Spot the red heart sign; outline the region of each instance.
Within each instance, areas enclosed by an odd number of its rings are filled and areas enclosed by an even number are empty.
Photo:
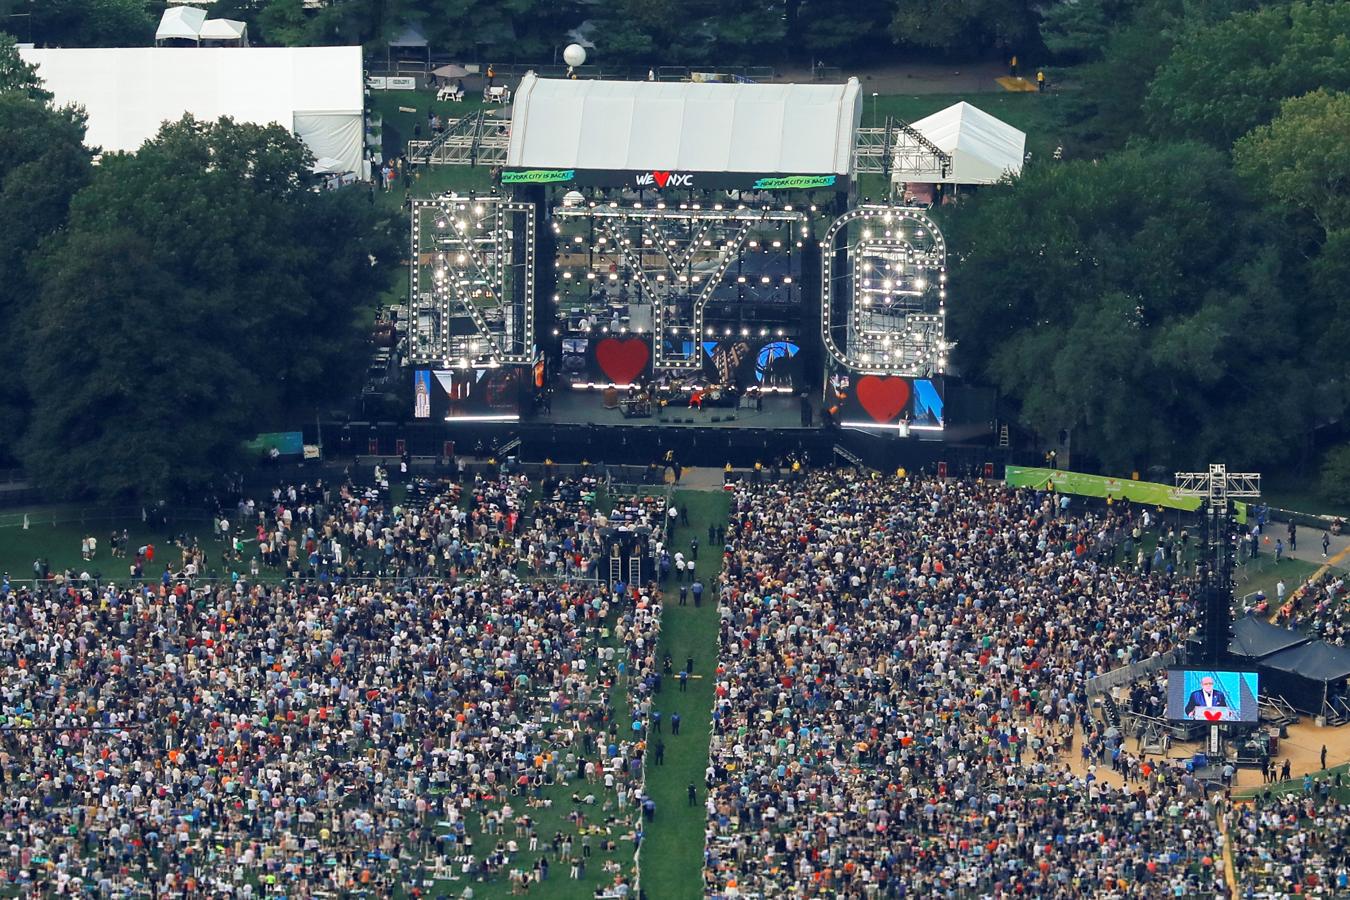
[[[630,338],[626,339],[606,338],[598,343],[596,350],[596,361],[607,378],[618,384],[628,384],[643,371],[649,359],[650,352],[647,342],[641,338]]]
[[[667,171],[653,171],[652,174],[656,183],[659,188],[664,188],[670,179],[671,172]]]
[[[1222,711],[1214,710],[1204,710],[1203,712],[1206,720],[1214,722],[1220,721],[1222,719],[1223,715]]]
[[[890,422],[903,411],[911,395],[911,388],[909,380],[899,377],[882,377],[867,375],[859,379],[856,392],[857,400],[876,423]]]

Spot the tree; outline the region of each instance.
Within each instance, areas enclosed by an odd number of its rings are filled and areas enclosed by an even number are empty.
[[[0,36],[0,206],[5,212],[5,226],[0,229],[0,334],[8,335],[7,358],[12,372],[22,372],[29,343],[25,332],[39,289],[30,267],[40,243],[64,227],[70,198],[87,183],[91,168],[89,151],[83,146],[85,127],[83,114],[71,108],[53,109],[32,68],[21,61],[11,38]],[[0,378],[0,430],[8,439],[0,443],[0,458],[9,463],[15,452],[14,444],[26,427],[30,403],[20,378]]]
[[[88,47],[136,46],[148,44],[153,38],[155,23],[144,0],[41,0],[35,3],[28,0],[0,0],[0,20],[16,14],[27,17],[32,41],[41,46]]]
[[[1323,87],[1338,90],[1350,89],[1350,44],[1344,37],[1350,30],[1350,4],[1328,0],[1299,0],[1237,14],[1184,36],[1149,85],[1145,108],[1157,134],[1180,135],[1228,147],[1244,133],[1273,119],[1283,100]]]
[[[892,37],[901,44],[935,49],[968,51],[980,48],[1021,48],[1036,37],[1036,16],[1026,0],[903,0],[896,4],[890,27]]]
[[[16,41],[12,35],[0,31],[0,94],[15,92],[35,101],[48,101],[52,96],[43,87],[35,66],[24,61],[20,55]]]
[[[281,127],[199,122],[187,117],[164,128],[137,153],[105,155],[93,181],[73,199],[68,229],[44,251],[42,308],[37,317],[28,385],[34,400],[33,424],[23,450],[32,472],[57,491],[112,498],[135,494],[150,496],[199,483],[249,431],[310,418],[318,407],[354,388],[363,338],[360,313],[385,285],[397,247],[391,220],[378,213],[360,189],[321,193],[310,190],[310,153]],[[119,468],[127,459],[112,444],[118,440],[157,461],[132,475]],[[73,347],[67,339],[74,329],[83,334]]]
[[[1341,505],[1350,504],[1350,446],[1339,446],[1327,452],[1321,470],[1321,492],[1328,501]]]
[[[967,374],[990,379],[1019,406],[1025,422],[1044,436],[1071,428],[1075,447],[1110,469],[1122,472],[1156,459],[1170,464],[1197,463],[1216,453],[1243,463],[1268,463],[1285,457],[1298,446],[1287,438],[1310,424],[1313,390],[1309,367],[1298,362],[1302,320],[1280,236],[1257,231],[1255,212],[1220,152],[1191,144],[1134,147],[1100,161],[1031,167],[1009,188],[958,208],[948,230],[949,242],[960,254],[953,268],[952,332],[959,337],[956,361]],[[1266,359],[1284,360],[1278,380],[1260,375],[1254,362]]]
[[[1238,140],[1234,148],[1235,167],[1251,186],[1274,205],[1292,205],[1308,212],[1325,233],[1350,226],[1350,93],[1319,90],[1304,96],[1285,100],[1278,115],[1270,124],[1261,126]]]

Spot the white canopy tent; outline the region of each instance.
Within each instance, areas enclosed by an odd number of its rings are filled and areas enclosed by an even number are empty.
[[[247,27],[245,22],[227,19],[206,19],[203,24],[199,36],[201,41],[236,42],[240,47],[247,44]]]
[[[179,39],[199,42],[202,27],[206,20],[206,12],[200,9],[183,6],[167,8],[164,12],[155,35],[156,42]]]
[[[909,182],[961,184],[986,184],[998,182],[1006,175],[1018,175],[1022,169],[1026,136],[1024,132],[965,102],[959,103],[912,123],[912,127],[938,148],[952,157],[950,170],[945,178],[936,177],[932,171],[906,170],[903,164],[906,154],[916,152],[915,143],[911,138],[900,138],[892,177],[893,182]]]
[[[643,172],[653,170],[680,172],[852,174],[854,133],[862,113],[858,80],[833,85],[680,83],[555,79],[542,79],[527,73],[516,92],[506,167]]]
[[[210,122],[225,115],[242,122],[279,124],[301,137],[316,157],[339,160],[343,171],[362,172],[364,127],[361,47],[306,48],[134,48],[21,50],[22,59],[38,67],[38,73],[59,104],[83,105],[88,115],[86,143],[107,152],[136,150],[167,121],[176,121],[186,113]]]

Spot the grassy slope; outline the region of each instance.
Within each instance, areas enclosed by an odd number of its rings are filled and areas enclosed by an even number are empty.
[[[665,684],[656,707],[661,711],[666,749],[664,766],[648,766],[648,790],[657,803],[656,816],[641,853],[642,885],[648,897],[672,900],[701,897],[704,812],[704,770],[707,766],[709,729],[714,683],[711,677],[716,665],[718,617],[710,586],[705,593],[701,608],[678,606],[678,589],[672,581],[667,589],[659,654],[671,656],[676,673],[684,667],[687,656],[694,656],[694,677],[689,680],[687,691],[681,694],[675,678]],[[674,502],[688,509],[690,526],[677,528],[671,546],[688,552],[690,538],[697,537],[700,547],[697,573],[707,587],[713,583],[721,567],[721,554],[706,544],[708,524],[726,524],[729,498],[720,492],[677,491]],[[682,719],[681,735],[671,736],[668,722],[672,712],[679,712]],[[694,807],[688,806],[687,788],[692,781],[699,797]]]

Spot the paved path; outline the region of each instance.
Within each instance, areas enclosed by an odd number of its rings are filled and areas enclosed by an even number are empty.
[[[862,69],[841,66],[844,76],[857,76],[865,94],[875,91],[884,94],[923,94],[1003,92],[996,79],[1007,74],[1006,64],[987,60],[945,64],[917,63]],[[808,83],[812,82],[812,73],[809,67],[779,69],[776,81]]]

